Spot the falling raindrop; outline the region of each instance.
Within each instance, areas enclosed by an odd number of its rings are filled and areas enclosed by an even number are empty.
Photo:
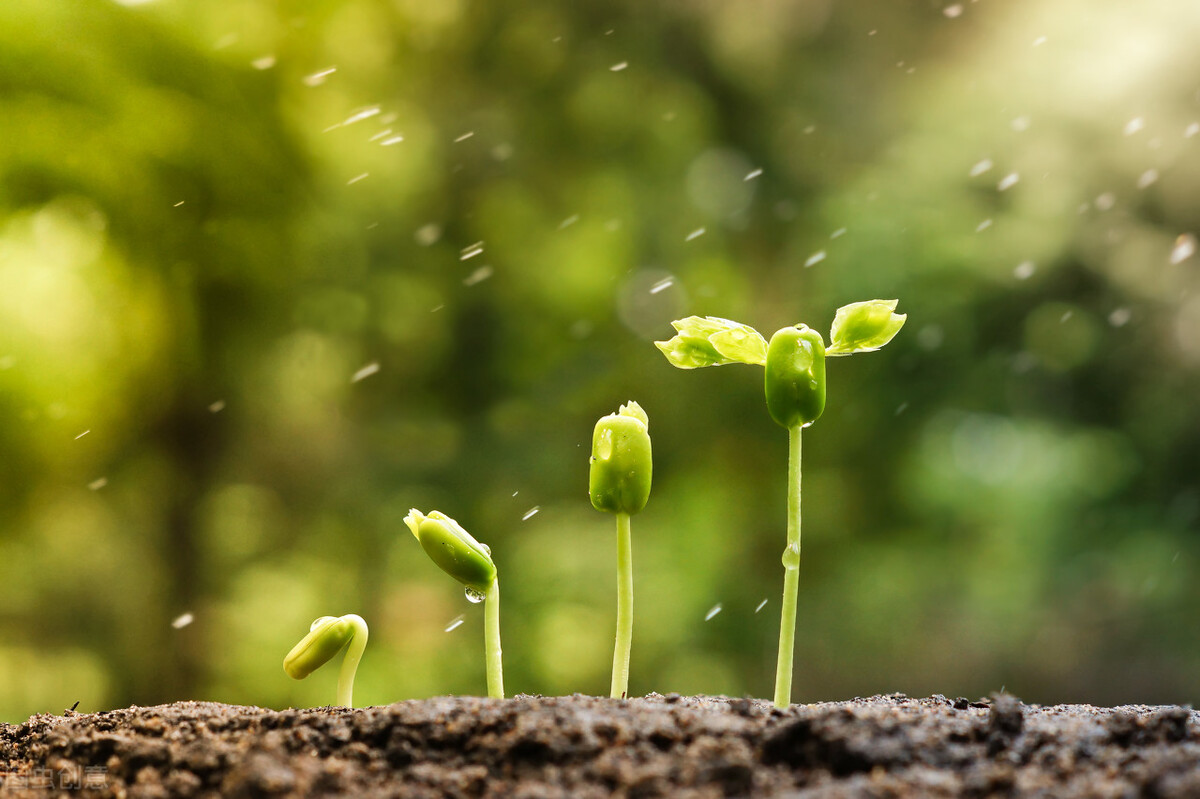
[[[1032,261],[1027,260],[1018,264],[1014,269],[1014,277],[1019,280],[1025,280],[1033,276],[1036,270],[1036,264]]]
[[[171,623],[171,626],[175,629],[181,629],[188,626],[194,622],[194,615],[190,612],[186,612],[175,618]]]
[[[722,611],[723,607],[722,603],[718,603],[708,610],[704,618],[706,622],[712,619]]]
[[[690,233],[686,236],[685,241],[689,242],[705,234],[706,229],[702,227],[695,230]]]
[[[474,136],[474,131],[469,131],[452,140],[456,143],[460,143]]]
[[[435,243],[440,239],[442,232],[441,227],[434,223],[429,223],[417,229],[414,234],[414,238],[419,245],[428,247]]]
[[[616,72],[625,70],[628,66],[628,62],[622,61],[611,66],[609,71]]]
[[[1044,36],[1039,36],[1032,42],[1032,46],[1036,47],[1046,43],[1048,37]]]
[[[493,267],[489,265],[484,265],[475,270],[467,277],[463,281],[464,286],[473,286],[491,277],[494,271]]]
[[[352,185],[368,177],[369,177],[369,173],[364,172],[352,178],[347,181],[347,185]]]
[[[578,222],[580,218],[580,214],[574,214],[563,219],[558,226],[559,231],[560,230],[564,229]]]
[[[250,62],[252,67],[257,70],[266,70],[275,66],[276,62],[276,57],[273,55],[265,55]]]
[[[968,174],[971,177],[978,177],[993,168],[993,162],[989,159],[985,158],[973,165]]]
[[[1184,138],[1191,138],[1200,133],[1200,122],[1194,122],[1187,125],[1184,132]]]
[[[460,260],[464,261],[481,254],[484,250],[482,240],[462,249],[460,255]]]
[[[1176,240],[1170,256],[1170,263],[1174,265],[1182,262],[1195,254],[1197,247],[1197,237],[1189,233],[1179,235]]]
[[[998,182],[997,187],[998,191],[1005,191],[1015,185],[1016,185],[1019,180],[1019,174],[1014,172],[1007,175]]]
[[[992,219],[988,218],[979,223],[976,228],[974,232],[981,232],[991,227],[993,223]]]
[[[666,277],[654,284],[649,290],[649,294],[656,294],[668,288],[674,284],[674,277]]]
[[[954,19],[961,16],[964,10],[962,5],[957,3],[944,7],[943,12],[944,16],[950,19]]]
[[[460,615],[455,618],[444,628],[444,632],[449,633],[456,629],[464,623],[464,615]]]
[[[396,135],[385,139],[381,142],[381,146],[391,146],[400,143],[404,141],[404,135]]]
[[[1094,201],[1094,205],[1097,210],[1104,211],[1112,210],[1116,203],[1116,196],[1111,192],[1105,192],[1096,197]]]
[[[88,486],[89,490],[96,491],[106,486],[108,481],[106,477],[101,477],[89,483]]]
[[[743,180],[747,181],[755,179],[759,177],[763,174],[763,170],[761,168],[757,168],[748,173]]]
[[[218,413],[223,410],[226,406],[226,402],[223,400],[217,400],[208,405],[207,409],[211,413]]]
[[[823,249],[813,254],[805,261],[804,266],[807,268],[815,265],[826,259],[826,253]]]
[[[1108,316],[1108,320],[1111,326],[1116,327],[1121,327],[1128,323],[1131,319],[1132,314],[1129,308],[1115,308]]]
[[[768,602],[768,599],[764,598],[756,607],[754,611],[756,614],[763,609]]]
[[[1025,132],[1030,126],[1031,122],[1029,117],[1023,115],[1015,118],[1011,121],[1010,125],[1013,131],[1018,132]]]
[[[319,86],[326,82],[327,77],[337,71],[337,67],[333,66],[304,77],[302,81],[306,86],[313,87]]]
[[[834,231],[830,235],[830,239],[836,239],[846,234],[848,228],[842,227]]]
[[[473,604],[477,604],[484,601],[486,595],[469,586],[464,588],[464,593],[467,600]]]
[[[1156,169],[1151,168],[1142,173],[1137,182],[1138,189],[1143,190],[1158,181],[1159,174]]]
[[[377,362],[372,362],[365,365],[354,373],[351,379],[351,383],[356,383],[379,372],[381,365]]]
[[[78,440],[87,435],[91,432],[90,429],[87,429],[75,436],[75,440]]]
[[[540,511],[540,506],[535,506],[530,509],[523,515],[521,520],[525,521],[529,519],[535,515]]]
[[[1130,136],[1140,131],[1144,128],[1144,120],[1140,117],[1135,117],[1125,124],[1123,131],[1125,136]]]

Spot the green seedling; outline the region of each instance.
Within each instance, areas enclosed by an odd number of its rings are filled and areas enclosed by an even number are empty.
[[[474,603],[485,602],[485,647],[488,697],[504,699],[502,656],[499,617],[499,604],[500,598],[497,571],[489,548],[475,539],[453,519],[436,510],[427,515],[413,508],[406,517],[405,522],[430,558],[444,571],[464,585],[466,598]]]
[[[611,689],[612,698],[626,698],[628,691],[628,678],[633,619],[633,591],[630,516],[645,508],[650,491],[652,471],[651,443],[648,433],[648,417],[638,403],[632,401],[620,407],[618,413],[605,416],[598,421],[594,429],[589,475],[589,491],[592,504],[596,509],[616,514],[618,561],[618,589],[617,622]]]
[[[740,323],[713,317],[690,317],[671,323],[678,333],[672,339],[655,343],[673,366],[688,369],[733,363],[757,364],[765,367],[764,389],[768,410],[773,420],[789,431],[789,456],[787,510],[787,544],[782,557],[785,573],[774,703],[781,708],[790,704],[800,556],[801,496],[801,431],[822,416],[826,401],[825,358],[877,350],[889,342],[903,326],[907,315],[895,314],[897,300],[872,300],[845,305],[836,312],[828,349],[819,333],[803,324],[782,328],[768,341],[754,329]]]
[[[298,680],[303,679],[326,663],[341,651],[345,650],[337,688],[337,705],[347,707],[353,707],[353,685],[356,671],[368,641],[368,629],[364,620],[356,614],[348,614],[340,617],[320,617],[313,622],[308,633],[286,656],[283,663],[284,670],[291,677]]]

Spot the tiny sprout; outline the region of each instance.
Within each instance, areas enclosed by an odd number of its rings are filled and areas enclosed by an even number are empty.
[[[827,349],[820,334],[803,324],[782,328],[772,336],[768,345],[756,330],[740,323],[712,317],[691,317],[671,323],[678,334],[668,341],[654,342],[673,366],[687,369],[738,362],[765,366],[764,394],[771,418],[789,431],[789,454],[787,516],[787,544],[782,557],[785,573],[774,703],[780,708],[790,703],[800,552],[801,492],[801,431],[821,417],[826,403],[825,358],[878,350],[894,337],[906,321],[906,315],[895,313],[898,300],[873,300],[845,305],[836,312],[831,331],[831,343]]]
[[[499,590],[498,575],[488,547],[475,539],[453,519],[436,510],[427,515],[412,508],[404,521],[427,554],[441,569],[464,585],[466,598],[473,603],[485,602],[485,647],[488,696],[494,698],[504,699],[502,657],[499,620]]]
[[[641,511],[648,501],[652,476],[652,457],[647,415],[638,403],[632,401],[620,407],[618,413],[602,417],[595,425],[589,473],[589,493],[595,509],[616,514],[618,558],[618,603],[611,692],[612,698],[625,698],[628,693],[628,679],[633,617],[633,594],[630,516]]]
[[[302,680],[337,655],[340,651],[345,650],[337,688],[337,705],[347,707],[353,707],[353,684],[357,668],[368,641],[368,627],[359,615],[349,614],[339,617],[320,617],[313,622],[308,633],[286,656],[283,663],[284,671],[293,679]]]

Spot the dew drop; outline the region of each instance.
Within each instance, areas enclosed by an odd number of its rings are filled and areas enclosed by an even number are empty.
[[[787,546],[784,551],[782,557],[782,562],[785,569],[790,570],[798,569],[800,564],[800,548],[798,543],[792,543]]]
[[[464,592],[465,596],[468,601],[474,604],[480,603],[484,601],[486,595],[471,587],[465,587]]]
[[[599,460],[604,461],[611,459],[613,452],[613,437],[611,429],[603,429],[595,449],[595,455]]]

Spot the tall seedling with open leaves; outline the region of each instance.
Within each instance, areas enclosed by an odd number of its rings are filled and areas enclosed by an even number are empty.
[[[875,351],[889,342],[902,327],[907,316],[895,313],[898,300],[873,300],[846,305],[836,312],[828,348],[819,333],[802,323],[777,330],[769,341],[748,325],[714,317],[690,317],[671,323],[678,333],[668,341],[655,342],[673,366],[685,369],[737,363],[765,366],[765,397],[770,416],[789,432],[789,459],[787,505],[787,544],[782,557],[785,573],[774,702],[777,707],[786,707],[790,702],[800,557],[801,499],[801,431],[815,422],[823,412],[826,400],[825,357]]]

